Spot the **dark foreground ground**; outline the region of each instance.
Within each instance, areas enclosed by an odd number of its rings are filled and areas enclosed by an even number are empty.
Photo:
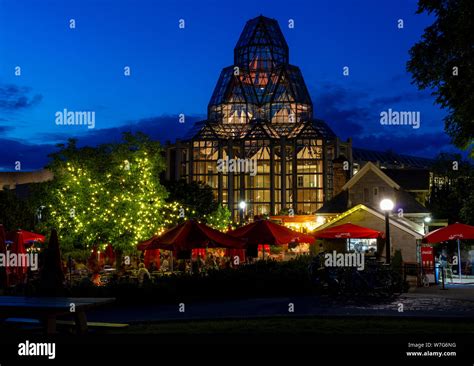
[[[455,319],[441,322],[437,319],[404,319],[382,318],[354,318],[347,316],[343,318],[324,318],[310,317],[302,318],[288,317],[239,320],[186,321],[150,323],[137,323],[125,328],[103,331],[107,334],[123,334],[127,335],[138,334],[177,335],[211,335],[215,334],[228,335],[273,335],[278,334],[288,336],[294,334],[300,335],[363,334],[459,334],[472,335],[474,345],[474,320]]]
[[[95,360],[102,364],[115,360],[131,361],[141,359],[153,360],[196,359],[217,360],[292,360],[296,359],[317,360],[391,360],[424,364],[432,364],[454,362],[458,365],[465,364],[474,365],[474,286],[451,286],[445,291],[435,287],[416,289],[395,299],[383,302],[338,302],[325,297],[247,299],[223,302],[136,306],[126,307],[110,306],[89,313],[89,321],[129,324],[126,328],[92,327],[87,336],[75,336],[68,327],[60,328],[58,336],[44,337],[37,325],[22,327],[4,325],[0,327],[1,347],[3,352],[0,356],[1,365],[13,364],[8,361],[15,359],[18,343],[26,339],[39,342],[50,341],[56,343],[58,360],[75,360],[81,364],[86,361]],[[293,305],[291,312],[289,304]]]
[[[171,305],[142,305],[122,307],[112,306],[95,310],[89,314],[89,321],[127,323],[133,328],[135,324],[155,322],[202,320],[217,320],[290,317],[356,317],[434,319],[474,319],[474,285],[450,285],[447,290],[441,290],[437,287],[423,288],[417,288],[394,299],[379,301],[343,301],[317,296],[245,299],[219,302],[179,303]]]

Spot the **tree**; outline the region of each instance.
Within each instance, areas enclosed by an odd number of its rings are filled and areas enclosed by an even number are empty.
[[[474,184],[471,184],[471,188],[469,192],[465,198],[464,198],[462,207],[460,213],[461,218],[463,223],[471,225],[474,225]]]
[[[67,145],[59,145],[59,151],[51,155],[52,160],[48,167],[55,175],[47,198],[49,213],[46,226],[57,228],[62,241],[62,245],[79,247],[84,245],[89,246],[100,243],[111,243],[115,248],[126,249],[174,224],[179,215],[178,204],[166,203],[167,193],[158,178],[164,167],[164,160],[161,155],[161,148],[158,142],[152,141],[144,134],[138,133],[134,135],[125,133],[122,143],[101,145],[95,148],[89,147],[78,148],[75,140],[70,140]]]
[[[474,197],[474,169],[470,163],[462,160],[461,156],[457,154],[440,153],[436,159],[432,167],[432,179],[431,190],[427,206],[432,212],[434,217],[439,218],[447,218],[450,223],[461,221],[465,223],[474,223],[474,212],[472,204]]]
[[[226,231],[232,223],[231,212],[226,206],[218,205],[217,209],[209,215],[205,215],[204,218],[205,222],[210,226],[221,231]]]
[[[474,0],[419,0],[417,14],[425,12],[436,17],[435,22],[430,26],[426,28],[421,41],[415,44],[409,51],[411,57],[407,64],[408,71],[412,73],[413,82],[421,89],[431,89],[437,103],[448,111],[445,121],[445,129],[455,145],[462,149],[468,149],[472,158],[474,154],[474,46]]]
[[[34,223],[34,212],[28,200],[18,197],[17,192],[14,190],[4,189],[6,190],[0,190],[0,223],[4,225],[6,231],[11,231],[19,229],[32,230]]]
[[[209,215],[218,209],[218,204],[215,198],[212,188],[204,183],[195,181],[188,183],[183,179],[176,182],[174,181],[168,181],[163,183],[169,191],[168,202],[178,202],[189,209],[195,212],[190,216],[197,218],[204,218],[204,216]]]

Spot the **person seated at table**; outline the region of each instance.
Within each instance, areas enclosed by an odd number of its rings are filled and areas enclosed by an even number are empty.
[[[75,266],[75,269],[73,269],[73,274],[82,274],[86,272],[87,270],[87,266],[82,262],[77,262]]]
[[[206,265],[208,269],[214,270],[218,269],[218,266],[214,255],[210,253],[206,259]]]
[[[201,272],[205,269],[205,262],[202,256],[200,255],[199,254],[197,259],[199,267],[199,268]]]
[[[177,259],[176,266],[177,270],[181,272],[185,272],[186,268],[186,264],[184,259]]]
[[[151,278],[150,272],[147,270],[144,264],[145,263],[140,263],[139,266],[138,273],[137,271],[137,276],[139,283],[139,285],[141,285],[145,282],[150,280]]]
[[[164,272],[166,272],[170,270],[170,265],[168,260],[167,257],[164,257],[160,265],[160,270]]]
[[[200,262],[199,261],[199,257],[197,258],[193,258],[191,261],[191,263],[192,273],[195,274],[199,273],[200,269],[199,266]]]
[[[157,270],[157,267],[155,262],[153,261],[152,261],[149,266],[149,272],[151,273]]]
[[[92,280],[91,278],[92,283],[96,286],[101,286],[103,285],[101,281],[101,276],[99,272],[94,272],[92,275]]]
[[[192,265],[191,260],[183,260],[184,262],[185,273],[191,273],[192,267]]]

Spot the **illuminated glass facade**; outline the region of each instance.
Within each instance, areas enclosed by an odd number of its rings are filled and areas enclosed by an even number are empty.
[[[294,212],[294,214],[313,214],[331,194],[331,178],[327,168],[334,157],[333,141],[337,138],[323,121],[313,119],[313,105],[299,68],[290,64],[288,46],[276,20],[261,16],[247,22],[234,50],[234,64],[222,70],[209,103],[207,120],[196,124],[185,139],[173,146],[172,151],[168,150],[168,164],[173,165],[171,176],[176,179],[184,178],[190,181],[201,181],[212,187],[218,200],[229,207],[237,218],[239,211],[239,202],[246,201],[246,216]]]

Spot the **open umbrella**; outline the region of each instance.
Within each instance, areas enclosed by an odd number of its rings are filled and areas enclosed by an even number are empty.
[[[229,235],[239,238],[246,239],[247,246],[255,246],[260,244],[277,245],[285,245],[292,242],[301,243],[312,243],[316,240],[310,235],[298,232],[281,225],[272,222],[268,220],[259,220],[229,232]]]
[[[160,266],[160,250],[158,249],[147,249],[146,251],[145,249],[144,261],[145,267],[149,268],[152,262],[153,263],[154,263],[157,270]]]
[[[234,237],[246,239],[248,245],[268,244],[273,245],[284,245],[292,242],[305,243],[313,243],[315,238],[310,235],[298,232],[281,225],[272,222],[268,220],[259,220],[229,232],[228,234]]]
[[[92,271],[97,272],[98,272],[100,268],[104,265],[104,257],[103,252],[101,256],[100,248],[96,245],[93,245],[91,253],[87,261],[88,265],[88,266]]]
[[[0,255],[2,255],[6,256],[5,231],[3,225],[0,224]],[[7,276],[6,267],[1,265],[0,270],[0,288],[2,289],[6,288],[7,284]]]
[[[6,236],[6,240],[12,242],[16,239],[15,238],[17,232],[21,232],[22,234],[22,238],[23,244],[26,244],[34,242],[39,242],[44,243],[45,239],[45,236],[43,235],[28,231],[19,229],[21,230],[16,231],[8,232]]]
[[[12,273],[16,275],[18,282],[23,282],[25,273],[27,272],[27,266],[26,268],[27,263],[25,263],[22,259],[27,252],[24,245],[23,235],[22,231],[17,231],[12,246],[11,244],[10,252],[17,255],[17,266],[12,269]]]
[[[110,265],[114,265],[113,264],[115,260],[115,254],[112,246],[110,243],[106,246],[105,251],[105,262]]]
[[[322,239],[339,239],[346,238],[369,239],[367,238],[375,239],[383,237],[383,233],[372,229],[356,225],[350,223],[346,223],[341,225],[330,227],[317,231],[313,234],[315,238]]]
[[[142,250],[159,249],[183,251],[190,250],[197,248],[218,248],[218,247],[239,249],[245,247],[245,241],[235,238],[191,219],[179,225],[168,230],[161,235],[152,238],[139,244],[137,249]]]
[[[461,280],[461,267],[460,244],[460,239],[470,240],[474,239],[474,226],[458,223],[456,223],[433,231],[425,235],[421,242],[428,243],[434,243],[451,240],[457,240],[458,258],[458,267],[459,277]]]

